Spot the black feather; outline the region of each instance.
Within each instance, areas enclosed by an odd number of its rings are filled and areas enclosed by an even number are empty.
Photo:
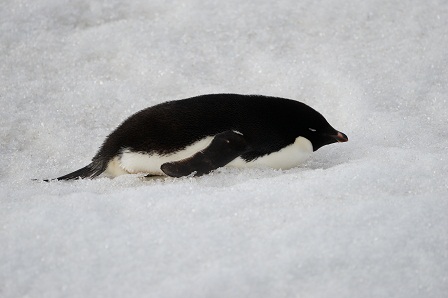
[[[106,162],[98,160],[94,161],[90,164],[82,168],[70,173],[60,177],[52,179],[48,179],[42,180],[46,182],[47,182],[55,180],[72,180],[88,178],[94,178],[98,176],[106,170],[107,164]]]

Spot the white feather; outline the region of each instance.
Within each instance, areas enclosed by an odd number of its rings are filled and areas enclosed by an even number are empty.
[[[297,137],[294,143],[276,152],[258,158],[252,161],[248,162],[239,157],[232,161],[226,166],[241,167],[268,167],[278,169],[289,169],[299,165],[308,158],[313,151],[312,143],[307,139],[303,137]]]

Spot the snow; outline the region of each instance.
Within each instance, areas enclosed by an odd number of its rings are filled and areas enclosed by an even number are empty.
[[[0,4],[0,297],[445,297],[448,290],[448,166],[447,98],[448,84],[448,3],[443,0],[376,0],[180,1],[3,0]],[[224,92],[273,95],[301,100],[321,112],[335,128],[347,134],[350,142],[322,147],[303,166],[284,171],[265,169],[225,169],[200,178],[170,179],[143,179],[134,175],[93,180],[44,183],[30,179],[57,177],[86,165],[109,132],[131,114],[152,104],[201,94]]]

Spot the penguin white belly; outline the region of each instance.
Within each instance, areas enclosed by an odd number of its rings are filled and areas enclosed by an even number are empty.
[[[121,155],[112,159],[109,163],[105,173],[107,176],[114,177],[125,174],[147,173],[157,175],[165,175],[161,169],[162,164],[169,162],[178,161],[189,157],[209,146],[214,137],[207,137],[179,151],[168,155],[151,154],[138,152],[133,152],[129,150],[124,150]],[[238,157],[225,166],[242,168],[245,167],[268,167],[278,169],[289,169],[298,165],[308,158],[313,151],[312,143],[308,139],[301,137],[297,137],[294,143],[280,150],[248,162]]]
[[[160,168],[162,164],[180,160],[187,158],[204,149],[210,144],[213,139],[214,138],[210,136],[196,142],[182,150],[171,154],[166,155],[152,154],[139,152],[135,152],[125,149],[120,156],[113,158],[109,163],[105,173],[107,176],[114,177],[126,174],[147,173],[155,175],[165,175]]]
[[[240,157],[235,159],[226,166],[241,167],[268,167],[278,169],[289,169],[299,165],[309,157],[313,151],[313,147],[311,142],[307,139],[303,137],[297,137],[294,143],[280,150],[264,156],[258,158],[249,162],[247,162]]]

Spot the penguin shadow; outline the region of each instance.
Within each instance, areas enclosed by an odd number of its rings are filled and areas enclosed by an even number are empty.
[[[315,170],[322,169],[324,170],[329,169],[348,163],[349,161],[346,154],[341,154],[341,152],[336,150],[329,150],[322,152],[315,152],[312,158],[308,159],[301,167],[302,168],[310,170]]]
[[[260,181],[268,179],[273,179],[279,177],[288,173],[289,171],[269,168],[246,168],[224,167],[201,176],[192,176],[192,175],[185,177],[177,178],[162,176],[148,176],[142,177],[142,181],[148,181],[156,183],[193,183],[198,186],[216,188],[226,188],[247,183],[255,185],[259,185]],[[253,183],[257,180],[256,184]]]

